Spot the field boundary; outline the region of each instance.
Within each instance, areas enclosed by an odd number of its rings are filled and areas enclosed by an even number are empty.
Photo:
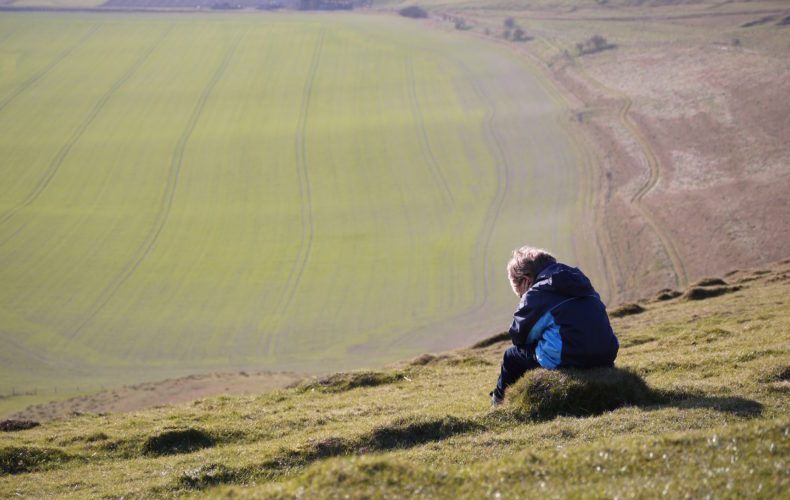
[[[213,90],[228,66],[241,40],[246,32],[241,32],[235,39],[225,53],[216,71],[204,89],[176,146],[171,163],[168,178],[155,222],[145,239],[126,266],[115,276],[100,294],[98,298],[88,310],[87,315],[78,322],[70,331],[68,338],[73,340],[82,330],[101,310],[115,295],[120,288],[136,270],[147,256],[155,244],[168,219],[173,203],[180,172],[183,165],[183,157],[186,146],[198,122],[205,105]]]
[[[111,98],[134,74],[172,30],[171,27],[152,44],[100,98],[85,118],[63,145],[50,163],[44,175],[24,200],[1,217],[0,224],[4,224],[14,217],[18,212],[33,203],[47,187],[58,171],[74,145],[81,137]],[[0,243],[0,248],[11,239],[9,238]]]

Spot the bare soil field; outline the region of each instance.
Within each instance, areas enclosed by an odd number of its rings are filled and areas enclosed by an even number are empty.
[[[594,178],[601,199],[591,219],[598,220],[600,245],[615,280],[611,304],[647,296],[662,288],[683,286],[696,279],[730,269],[767,263],[787,256],[790,239],[790,62],[786,56],[790,43],[787,3],[773,1],[716,3],[704,0],[681,3],[651,2],[640,5],[614,1],[604,5],[580,2],[537,2],[523,8],[507,6],[495,10],[437,1],[436,27],[448,29],[460,18],[475,32],[507,44],[544,69],[547,76],[560,88],[571,111],[569,116],[587,138],[597,173]],[[528,41],[520,44],[505,39],[505,18],[525,30]],[[578,47],[596,35],[604,37],[609,48],[582,54]]]

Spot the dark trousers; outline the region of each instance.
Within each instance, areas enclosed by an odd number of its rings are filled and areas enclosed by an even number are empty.
[[[526,371],[537,368],[540,366],[536,359],[534,346],[512,346],[506,350],[504,355],[499,378],[494,392],[498,398],[503,398],[506,388],[514,383],[526,373]]]

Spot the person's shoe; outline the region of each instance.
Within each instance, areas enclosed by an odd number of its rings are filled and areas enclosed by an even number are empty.
[[[496,408],[504,402],[503,398],[497,396],[495,392],[492,391],[491,395],[492,399],[492,408]]]

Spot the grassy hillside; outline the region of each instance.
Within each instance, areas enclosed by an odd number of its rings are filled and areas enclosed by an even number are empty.
[[[551,248],[565,261],[595,260],[592,246],[575,255],[571,241],[580,208],[573,138],[566,134],[562,107],[518,56],[492,43],[428,30],[403,18],[350,15],[223,15],[49,14],[3,14],[0,83],[0,329],[0,394],[6,397],[1,412],[66,393],[210,370],[252,369],[318,371],[380,364],[451,344],[457,346],[498,328],[511,303],[502,270],[510,249],[527,241]]]
[[[790,489],[790,407],[790,260],[769,269],[742,271],[610,311],[622,345],[616,370],[584,373],[533,372],[510,391],[506,405],[490,411],[488,391],[492,388],[507,341],[497,336],[475,347],[417,358],[381,371],[344,373],[305,382],[296,387],[250,397],[220,397],[132,414],[88,415],[2,435],[0,495],[165,496],[198,493],[270,497],[287,496],[504,496],[694,496],[778,498]]]

